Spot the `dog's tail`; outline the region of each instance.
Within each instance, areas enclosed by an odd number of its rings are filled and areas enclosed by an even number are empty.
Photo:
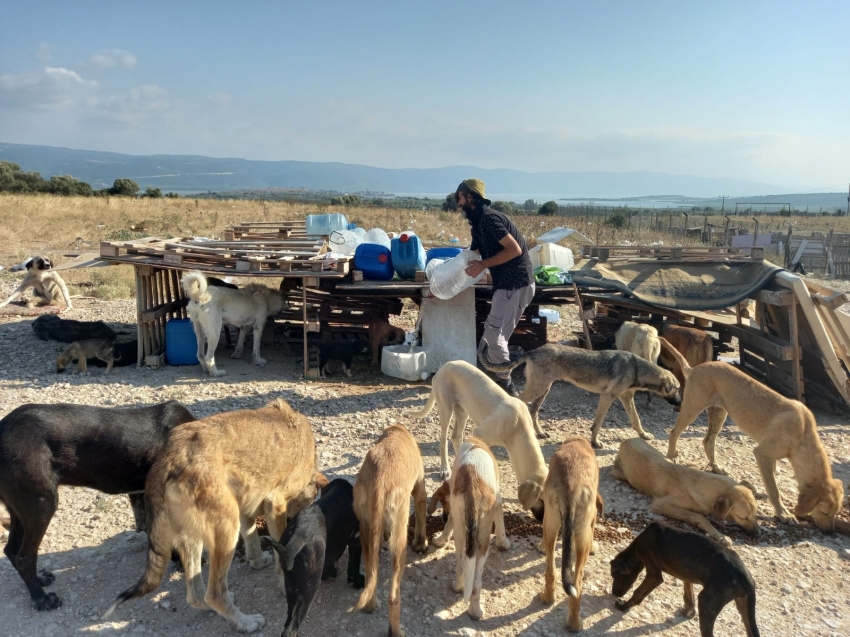
[[[208,291],[208,286],[206,278],[201,272],[190,272],[184,275],[181,280],[181,284],[187,296],[193,301],[200,304],[206,303],[210,300],[211,296]]]
[[[485,342],[481,351],[479,352],[478,357],[479,363],[488,371],[498,373],[506,373],[525,363],[529,355],[530,354],[525,354],[519,357],[515,360],[497,364],[490,362],[488,355],[488,344]]]
[[[747,637],[761,637],[756,623],[756,598],[755,591],[753,588],[746,596],[746,603],[747,623],[750,630]]]
[[[432,410],[436,401],[436,393],[433,389],[426,403],[421,410],[417,411],[411,410],[405,410],[401,413],[406,416],[410,416],[418,418],[425,418]]]
[[[285,571],[291,571],[294,567],[295,558],[300,550],[302,546],[285,546],[280,543],[269,536],[260,536],[261,546],[266,549],[270,548],[275,550],[278,554],[280,559],[280,563]]]
[[[171,556],[174,537],[174,532],[170,519],[165,494],[165,485],[154,475],[149,477],[146,487],[145,496],[145,505],[147,521],[147,526],[149,530],[149,545],[146,569],[138,583],[132,587],[119,594],[115,601],[103,615],[103,619],[107,618],[122,603],[128,600],[144,596],[154,590],[160,585],[168,566]]]
[[[573,582],[572,565],[573,567],[573,542],[574,510],[571,503],[567,503],[564,512],[562,527],[563,531],[562,542],[562,584],[565,592],[569,597],[578,598],[578,593]]]
[[[659,341],[664,349],[666,349],[670,355],[674,357],[679,365],[684,377],[687,378],[692,368],[682,354],[663,337],[659,337]]]
[[[385,504],[386,492],[377,489],[371,498],[368,520],[360,516],[360,534],[363,547],[363,555],[365,559],[365,585],[357,601],[350,611],[356,611],[364,609],[375,596],[378,583],[378,569],[381,545],[387,521],[388,513]],[[398,533],[401,529],[393,529],[392,533]],[[389,541],[392,545],[392,537]]]

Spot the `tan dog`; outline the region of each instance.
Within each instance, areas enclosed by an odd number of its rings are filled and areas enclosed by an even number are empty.
[[[444,515],[448,512],[449,516],[442,533],[432,539],[432,544],[442,548],[452,536],[456,525],[458,531],[455,535],[456,563],[456,577],[453,589],[464,594],[464,600],[470,602],[468,613],[472,619],[479,620],[484,616],[480,601],[483,571],[489,550],[491,530],[495,523],[496,545],[501,550],[510,549],[510,543],[506,536],[500,490],[500,477],[498,464],[489,447],[482,441],[470,436],[460,447],[454,462],[451,481],[444,482],[429,504],[429,514],[439,501],[444,501]],[[450,491],[447,507],[446,503],[446,491]]]
[[[388,604],[389,624],[388,637],[403,637],[405,633],[400,624],[401,612],[400,585],[405,563],[410,496],[414,497],[415,525],[412,547],[415,552],[425,552],[427,548],[425,521],[427,498],[422,460],[417,443],[411,433],[404,426],[394,425],[386,429],[376,443],[367,453],[354,487],[354,510],[360,522],[360,535],[363,561],[365,565],[365,587],[353,609],[372,613],[377,607],[378,568],[381,544],[387,529],[389,538],[389,550],[392,563],[392,572]]]
[[[730,477],[702,471],[670,462],[658,451],[643,440],[632,438],[622,442],[612,470],[613,478],[626,481],[634,488],[654,498],[651,509],[655,513],[684,521],[698,527],[716,541],[732,545],[731,540],[717,531],[704,516],[711,513],[721,521],[729,517],[749,534],[756,536],[760,533],[757,521],[757,505],[752,486],[744,482],[738,483]]]
[[[431,394],[425,406],[419,411],[406,410],[402,414],[419,418],[425,418],[437,404],[441,427],[440,450],[442,479],[450,476],[448,464],[448,431],[453,415],[455,423],[452,440],[456,454],[460,447],[467,419],[471,418],[475,426],[473,434],[491,446],[500,446],[506,449],[517,478],[519,500],[526,509],[530,509],[538,520],[543,520],[543,504],[541,494],[548,470],[534,432],[533,424],[527,407],[521,400],[507,396],[499,386],[482,372],[465,361],[453,361],[443,365],[433,377]]]
[[[67,309],[73,309],[68,289],[64,281],[58,273],[52,270],[52,263],[48,257],[39,256],[26,260],[25,265],[27,272],[21,284],[10,296],[6,301],[0,303],[0,307],[4,307],[27,290],[32,288],[33,296],[27,303],[27,307],[31,308],[37,305],[56,305],[62,298]]]
[[[666,321],[661,327],[660,336],[664,337],[685,359],[692,368],[707,362],[711,362],[714,358],[714,350],[712,338],[703,330],[676,325]],[[667,350],[662,348],[659,358],[662,365],[673,372],[680,384],[681,392],[684,393],[685,383],[685,377],[675,358]]]
[[[677,439],[704,409],[708,415],[708,429],[703,446],[712,470],[722,474],[715,460],[715,446],[716,438],[728,414],[740,430],[752,438],[757,444],[753,451],[769,498],[778,519],[786,523],[796,522],[795,517],[785,507],[781,500],[775,478],[776,462],[787,457],[793,468],[799,492],[794,514],[801,517],[811,515],[814,522],[822,531],[835,531],[835,519],[843,500],[843,483],[833,478],[828,456],[819,438],[815,418],[811,411],[800,402],[784,397],[725,362],[710,362],[692,368],[680,353],[662,338],[662,344],[677,360],[688,383],[676,425],[670,434],[667,458],[677,458]]]
[[[145,595],[158,587],[166,570],[172,546],[179,552],[185,572],[188,605],[201,610],[213,610],[225,618],[240,632],[254,632],[266,623],[262,615],[244,615],[234,604],[228,592],[226,580],[240,530],[244,541],[247,559],[253,568],[262,568],[272,563],[271,555],[262,552],[255,524],[257,515],[264,515],[271,537],[280,537],[285,527],[287,515],[294,516],[309,504],[316,495],[317,472],[314,437],[307,419],[281,399],[263,408],[222,413],[176,427],[148,475],[145,491],[145,505],[150,519],[148,560],[145,573],[135,586],[121,593],[106,615],[110,614],[121,602]],[[201,554],[205,545],[209,552],[209,586],[205,587],[201,570]],[[282,588],[282,569],[277,564]]]
[[[403,344],[405,340],[405,333],[403,329],[391,325],[387,320],[375,319],[368,324],[369,339],[372,357],[371,364],[374,366],[380,364],[381,358],[381,353],[384,346]]]
[[[567,439],[550,459],[548,476],[544,488],[545,514],[543,524],[543,537],[541,548],[546,554],[545,583],[541,598],[544,603],[550,604],[554,602],[555,590],[555,548],[559,533],[563,529],[561,581],[568,598],[569,610],[566,625],[571,632],[579,632],[584,628],[580,614],[584,567],[592,550],[596,513],[602,514],[603,502],[598,492],[599,471],[595,453],[587,440],[578,436]]]
[[[56,359],[57,372],[64,372],[67,367],[73,360],[77,360],[77,372],[83,375],[87,374],[87,358],[97,358],[107,364],[104,375],[109,374],[115,361],[113,353],[113,341],[100,339],[91,339],[71,343]]]
[[[661,348],[658,338],[658,332],[655,327],[630,321],[625,321],[615,334],[615,346],[617,350],[630,352],[656,365],[657,363]],[[652,394],[647,391],[647,407],[650,403]]]

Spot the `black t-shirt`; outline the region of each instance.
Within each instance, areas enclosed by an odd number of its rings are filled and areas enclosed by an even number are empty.
[[[516,240],[522,251],[520,255],[503,264],[490,267],[493,289],[517,290],[533,283],[533,270],[524,238],[513,222],[502,213],[488,206],[484,206],[481,210],[468,215],[471,225],[471,233],[472,237],[471,250],[477,250],[485,261],[505,249],[499,242],[509,234]]]

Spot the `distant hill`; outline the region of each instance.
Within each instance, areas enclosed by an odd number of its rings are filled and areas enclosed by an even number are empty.
[[[150,186],[182,193],[270,188],[298,188],[347,192],[378,191],[393,193],[448,193],[464,178],[476,176],[486,181],[488,192],[503,194],[542,193],[567,197],[637,197],[662,192],[692,197],[741,196],[763,195],[788,189],[745,180],[708,178],[652,172],[560,172],[532,173],[507,169],[484,169],[472,166],[457,166],[428,169],[391,169],[352,164],[293,161],[264,161],[184,155],[158,155],[142,156],[0,142],[0,159],[18,163],[24,171],[39,171],[46,179],[53,175],[69,174],[89,183],[96,189],[110,186],[119,177],[131,178],[144,188]]]

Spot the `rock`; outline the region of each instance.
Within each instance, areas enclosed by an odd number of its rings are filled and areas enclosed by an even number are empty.
[[[841,558],[846,560],[850,560],[850,549],[846,548],[844,548],[839,551],[839,555]]]
[[[786,583],[787,584],[783,584],[780,590],[784,593],[786,594],[790,594],[791,593],[793,589]]]

